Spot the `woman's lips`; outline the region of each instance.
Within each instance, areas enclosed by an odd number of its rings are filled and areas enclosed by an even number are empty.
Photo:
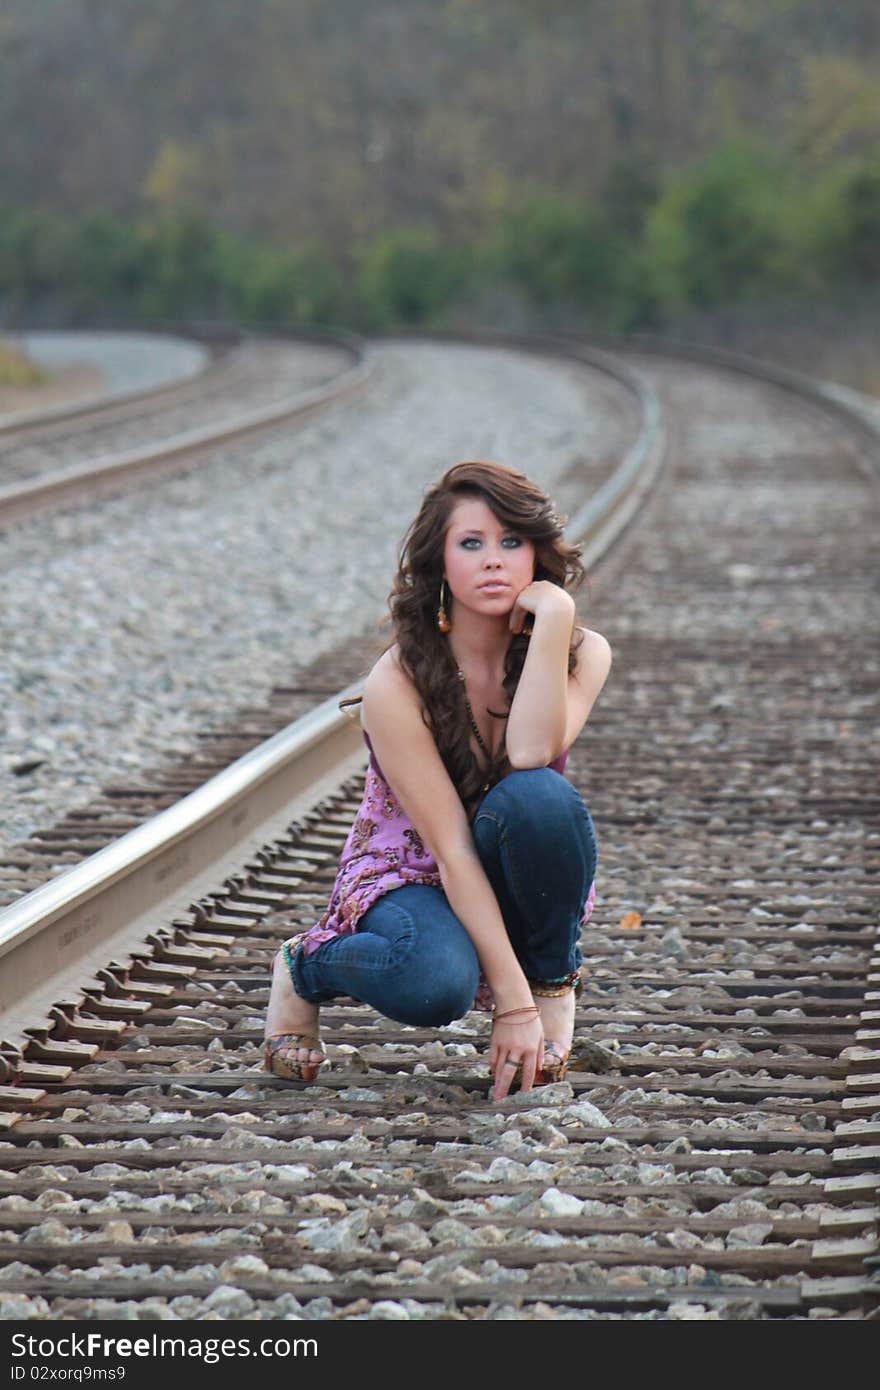
[[[488,581],[479,585],[478,588],[481,592],[499,593],[508,591],[510,587],[505,581]]]

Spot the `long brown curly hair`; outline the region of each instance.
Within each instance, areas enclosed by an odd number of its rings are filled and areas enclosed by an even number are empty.
[[[444,541],[452,511],[461,497],[478,497],[486,503],[503,526],[530,540],[535,546],[535,578],[576,590],[586,575],[580,560],[581,547],[563,541],[563,523],[546,494],[522,473],[493,462],[465,461],[452,466],[426,493],[418,514],[402,540],[398,570],[389,599],[392,625],[401,663],[421,697],[423,719],[431,730],[445,766],[470,817],[475,813],[487,782],[492,786],[511,770],[503,740],[489,770],[481,769],[470,745],[470,729],[463,688],[446,636],[437,629],[437,610],[444,563]],[[505,658],[503,688],[512,704],[528,649],[529,634],[512,634]],[[582,635],[575,630],[569,654],[569,672],[573,672]]]

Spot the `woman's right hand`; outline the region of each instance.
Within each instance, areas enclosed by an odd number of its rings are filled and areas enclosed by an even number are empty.
[[[503,1099],[508,1093],[518,1066],[522,1065],[521,1091],[530,1091],[543,1053],[544,1038],[541,1017],[537,1013],[531,1018],[525,1013],[511,1019],[497,1018],[493,1021],[489,1062],[495,1079],[494,1100]]]

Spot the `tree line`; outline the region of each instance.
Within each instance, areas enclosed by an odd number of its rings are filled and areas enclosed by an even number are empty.
[[[488,229],[452,238],[417,217],[339,249],[310,238],[299,241],[231,232],[199,209],[152,210],[127,218],[107,209],[73,213],[15,203],[0,207],[0,316],[7,329],[40,316],[53,322],[227,320],[264,324],[344,325],[369,332],[407,325],[438,328],[480,323],[571,326],[593,332],[659,328],[682,308],[708,309],[780,296],[819,295],[880,280],[880,153],[867,149],[817,170],[812,160],[796,161],[764,142],[738,136],[663,178],[639,160],[620,159],[611,168],[596,198],[579,198],[527,180]]]

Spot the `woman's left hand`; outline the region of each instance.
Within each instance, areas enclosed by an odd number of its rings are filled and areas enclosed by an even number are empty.
[[[509,617],[509,626],[512,633],[517,634],[521,632],[529,614],[538,619],[543,613],[554,611],[567,614],[573,623],[575,611],[574,599],[557,584],[547,580],[538,580],[530,583],[518,593]]]
[[[507,1096],[512,1083],[520,1077],[520,1086],[523,1091],[531,1090],[544,1048],[543,1024],[536,1008],[533,1017],[529,1015],[530,1005],[516,1011],[516,1019],[506,1018],[503,1014],[493,1019],[489,1060],[494,1079],[494,1100],[500,1100]]]

